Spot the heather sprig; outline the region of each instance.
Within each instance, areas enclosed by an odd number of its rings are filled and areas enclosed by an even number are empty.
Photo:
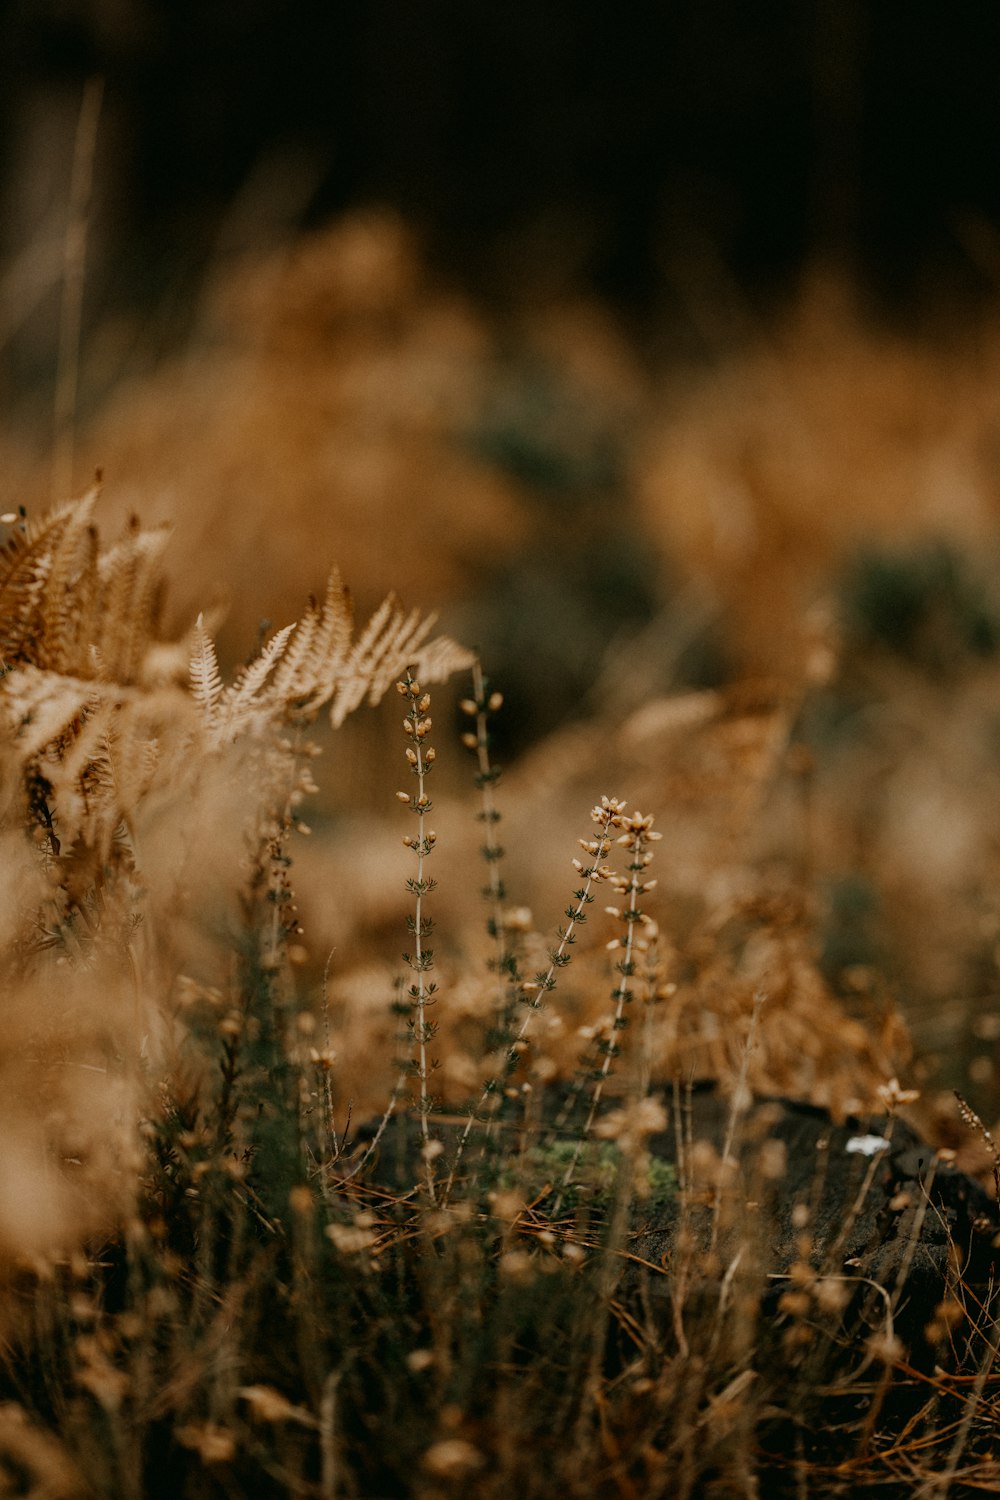
[[[574,903],[565,909],[566,925],[557,928],[558,944],[549,950],[550,963],[547,969],[538,973],[534,980],[524,982],[521,987],[524,1000],[529,1009],[515,1040],[520,1043],[527,1033],[532,1011],[541,1007],[544,995],[555,989],[557,972],[568,965],[572,956],[568,950],[576,943],[576,930],[587,921],[587,907],[593,903],[592,886],[612,879],[613,871],[605,862],[612,848],[612,830],[623,827],[625,816],[625,804],[618,799],[602,796],[601,803],[592,809],[591,818],[598,826],[597,837],[577,841],[591,862],[587,864],[575,857],[571,863],[583,880],[583,885],[574,891]]]
[[[433,1153],[428,1119],[434,1104],[428,1086],[433,1065],[428,1049],[437,1032],[437,1024],[429,1018],[429,1010],[436,1002],[437,983],[427,977],[434,967],[434,952],[428,945],[434,923],[425,913],[425,899],[436,887],[436,881],[426,874],[426,863],[434,851],[438,835],[425,822],[433,805],[426,786],[437,752],[426,742],[431,729],[430,698],[408,669],[396,686],[408,709],[402,725],[408,742],[405,756],[416,785],[411,793],[397,792],[397,799],[407,806],[417,821],[417,834],[404,836],[403,843],[416,857],[416,875],[407,878],[406,888],[414,898],[414,912],[407,917],[407,926],[413,938],[413,951],[402,956],[414,976],[406,991],[411,1011],[409,1027],[414,1056],[413,1065],[418,1085],[418,1108],[428,1191],[434,1197]]]
[[[657,881],[643,878],[653,858],[652,850],[648,846],[662,838],[662,834],[653,830],[654,817],[637,811],[620,819],[622,831],[616,842],[630,854],[627,875],[613,874],[609,877],[611,885],[625,897],[622,907],[610,906],[605,910],[624,925],[624,938],[613,938],[607,946],[610,951],[621,951],[621,957],[615,965],[619,980],[612,992],[614,1007],[609,1024],[609,1035],[598,1040],[601,1063],[594,1079],[588,1114],[563,1178],[563,1187],[570,1184],[585,1141],[590,1137],[600,1105],[602,1094],[614,1061],[620,1052],[619,1037],[627,1025],[626,1008],[634,998],[633,979],[636,972],[636,953],[656,934],[656,924],[640,907],[641,898],[655,888]]]
[[[493,945],[490,967],[496,977],[495,1019],[496,1035],[500,1043],[508,1042],[517,990],[522,981],[516,949],[510,938],[516,927],[504,910],[506,892],[501,866],[505,851],[498,840],[498,827],[503,817],[497,803],[496,792],[503,770],[492,761],[490,719],[503,706],[502,694],[492,690],[483,673],[481,662],[477,656],[473,668],[473,696],[462,700],[459,706],[463,713],[474,721],[474,728],[462,733],[462,744],[476,756],[475,784],[481,798],[476,817],[484,830],[480,853],[487,866],[487,880],[481,892],[488,908],[487,931]]]
[[[506,1048],[500,1072],[489,1079],[459,1141],[448,1179],[449,1193],[454,1182],[457,1167],[475,1119],[480,1118],[490,1099],[502,1100],[506,1085],[527,1049],[527,1038],[533,1016],[542,1008],[545,996],[555,990],[558,972],[570,964],[577,929],[587,921],[587,907],[594,902],[593,886],[609,880],[613,873],[605,861],[613,845],[612,831],[623,825],[625,804],[618,799],[602,796],[601,803],[592,809],[591,818],[598,826],[597,837],[589,839],[579,839],[579,845],[592,861],[588,864],[574,857],[572,864],[584,882],[574,891],[574,903],[566,908],[566,924],[558,928],[558,943],[549,950],[549,966],[532,980],[520,982],[520,999],[526,1008],[521,1022]]]

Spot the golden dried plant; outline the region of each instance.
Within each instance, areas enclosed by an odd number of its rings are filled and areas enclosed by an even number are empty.
[[[375,704],[404,668],[413,663],[426,681],[438,681],[472,659],[448,637],[430,637],[436,617],[406,611],[389,595],[355,639],[351,598],[334,569],[322,604],[312,599],[301,619],[274,633],[229,685],[224,683],[208,622],[201,615],[185,639],[166,640],[161,623],[165,584],[161,557],[170,534],[167,527],[144,528],[133,518],[116,544],[104,549],[92,517],[99,493],[96,486],[81,499],[58,507],[36,522],[20,517],[0,554],[0,711],[6,724],[11,757],[24,789],[31,820],[52,859],[88,852],[105,865],[117,837],[131,834],[138,805],[154,787],[187,785],[206,757],[244,736],[267,737],[289,724],[304,725],[326,709],[335,728],[366,699]]]

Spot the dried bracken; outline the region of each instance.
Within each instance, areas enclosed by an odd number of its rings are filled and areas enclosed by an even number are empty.
[[[176,778],[180,766],[247,735],[259,739],[287,724],[306,724],[325,708],[336,727],[366,699],[376,704],[407,662],[415,663],[427,681],[438,681],[471,661],[470,654],[445,637],[431,638],[435,617],[404,611],[390,595],[355,641],[350,598],[334,570],[322,605],[311,600],[303,619],[276,632],[229,685],[224,684],[205,617],[200,614],[188,641],[165,640],[159,623],[165,584],[160,560],[170,532],[164,527],[148,531],[132,520],[119,542],[104,550],[92,518],[99,493],[94,488],[80,501],[65,504],[36,523],[22,519],[13,526],[0,559],[0,632],[5,670],[0,681],[0,703],[32,807],[55,855],[81,842],[106,861],[120,825],[129,827],[139,804],[155,784]]]

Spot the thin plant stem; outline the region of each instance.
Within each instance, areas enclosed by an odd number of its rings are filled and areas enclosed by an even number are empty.
[[[64,499],[72,489],[86,252],[96,144],[104,91],[104,78],[92,77],[85,83],[76,132],[70,190],[69,212],[64,251],[64,266],[54,413],[53,500]]]
[[[335,1119],[331,1076],[333,1057],[331,1038],[329,992],[329,974],[334,951],[330,950],[324,968],[322,990],[322,1008],[324,1035],[324,1051],[322,1061],[322,1068],[324,1084],[324,1100],[326,1108],[326,1122],[331,1144],[331,1159],[335,1161],[339,1154],[339,1142]]]
[[[424,900],[436,884],[426,875],[426,865],[438,837],[427,825],[427,815],[433,806],[425,786],[436,753],[425,742],[432,726],[429,715],[430,699],[408,669],[396,688],[406,701],[408,711],[404,721],[404,731],[409,741],[406,757],[416,781],[414,794],[398,793],[397,798],[407,804],[418,820],[416,837],[406,836],[402,842],[415,853],[417,861],[416,877],[407,880],[407,888],[414,897],[414,912],[409,924],[414,936],[414,953],[403,957],[415,975],[408,991],[413,1011],[412,1033],[419,1087],[418,1111],[427,1189],[432,1202],[436,1200],[435,1178],[429,1120],[432,1104],[429,1088],[430,1064],[428,1046],[437,1029],[428,1018],[428,1010],[434,1003],[435,985],[425,978],[433,966],[433,952],[424,942],[431,932],[431,923],[425,915]]]
[[[497,825],[501,816],[497,807],[495,791],[500,772],[491,762],[488,712],[497,710],[503,702],[499,694],[488,694],[480,660],[477,656],[473,668],[473,699],[463,701],[463,709],[474,712],[475,730],[464,737],[467,747],[475,751],[477,762],[476,782],[480,790],[481,806],[478,816],[484,827],[483,855],[488,867],[488,881],[483,893],[489,907],[488,929],[494,944],[494,964],[497,978],[496,1017],[498,1029],[502,1031],[507,1023],[508,993],[505,977],[508,973],[509,956],[502,902],[505,894],[500,865],[503,852],[497,837]]]
[[[915,1491],[915,1500],[946,1500],[954,1483],[968,1439],[972,1423],[981,1406],[986,1383],[995,1366],[1000,1350],[1000,1321],[994,1309],[992,1326],[977,1373],[967,1396],[964,1410],[943,1470]]]
[[[625,1025],[624,1009],[634,996],[630,983],[635,970],[636,929],[644,917],[638,905],[641,895],[656,884],[641,879],[652,857],[645,848],[647,842],[660,839],[661,835],[652,831],[652,818],[637,813],[623,820],[624,831],[618,842],[626,845],[632,852],[628,878],[624,881],[625,909],[608,908],[609,912],[624,922],[626,932],[622,958],[618,965],[620,980],[613,993],[615,1004],[611,1025],[611,1035],[604,1047],[602,1062],[592,1092],[587,1118],[577,1138],[574,1153],[564,1175],[562,1184],[564,1188],[570,1185],[585,1142],[589,1138],[599,1109],[601,1097],[618,1050],[616,1039]],[[621,941],[615,938],[614,943],[618,947]]]
[[[755,1046],[760,1017],[766,997],[758,991],[754,996],[747,1036],[741,1054],[740,1065],[727,1122],[726,1134],[721,1157],[723,1168],[728,1169],[735,1165],[733,1151],[737,1131],[746,1111],[749,1098],[748,1076],[750,1059]],[[723,1191],[721,1181],[715,1188],[712,1210],[712,1226],[710,1247],[713,1252],[717,1245],[721,1219],[722,1195]]]

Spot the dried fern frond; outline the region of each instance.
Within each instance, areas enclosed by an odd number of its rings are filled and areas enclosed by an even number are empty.
[[[327,705],[335,728],[364,701],[376,704],[409,664],[431,683],[472,664],[473,655],[445,636],[427,641],[437,616],[422,616],[418,610],[404,612],[393,594],[388,596],[369,621],[358,640],[351,647],[352,612],[348,593],[334,570],[321,608],[311,601],[302,620],[277,632],[229,688],[222,685],[214,648],[202,623],[197,627],[190,667],[192,694],[201,709],[210,744],[221,745],[253,726],[312,718]]]
[[[160,599],[162,594],[161,557],[171,532],[167,525],[144,530],[133,517],[120,541],[98,560],[100,610],[98,643],[111,675],[119,682],[133,683],[140,675],[147,652],[156,639]]]
[[[199,614],[195,627],[193,647],[189,667],[189,674],[191,695],[202,716],[206,730],[211,733],[214,727],[219,703],[224,689],[214,643],[204,626],[204,616]]]
[[[83,721],[86,710],[100,700],[100,692],[95,690],[94,682],[31,666],[24,666],[9,672],[3,679],[3,702],[8,730],[12,738],[15,750],[22,762],[30,760],[52,742],[64,737]]]
[[[46,803],[62,843],[71,846],[79,840],[92,847],[106,848],[115,828],[130,817],[150,783],[160,738],[171,724],[179,739],[186,716],[187,697],[172,688],[146,691],[96,679],[76,678],[30,666],[20,666],[0,679],[0,715],[6,722],[10,746],[26,776],[41,776],[46,786]]]
[[[97,535],[90,523],[97,494],[96,489],[89,494],[67,515],[66,522],[52,548],[50,564],[43,594],[39,601],[38,620],[46,650],[46,663],[55,671],[73,672],[79,670],[78,654],[82,626],[93,614],[96,601],[95,570],[97,555]]]
[[[64,671],[69,665],[67,656],[72,627],[71,595],[87,590],[79,586],[88,569],[86,563],[78,567],[79,554],[90,524],[97,493],[96,488],[79,500],[57,507],[39,522],[26,522],[14,531],[0,551],[0,648],[7,663],[30,661]]]
[[[0,648],[8,665],[23,663],[82,678],[96,674],[125,683],[136,681],[155,638],[162,581],[160,560],[170,533],[167,527],[143,529],[133,517],[119,542],[102,554],[92,518],[98,494],[96,487],[81,499],[58,508],[40,522],[17,529],[0,552]]]
[[[144,529],[133,518],[116,544],[103,551],[92,519],[98,494],[96,487],[81,499],[61,506],[39,521],[19,524],[0,553],[0,637],[6,670],[0,678],[0,714],[32,808],[63,849],[79,847],[106,854],[120,825],[128,820],[150,783],[158,744],[171,725],[174,739],[182,738],[189,713],[187,696],[163,686],[176,676],[175,667],[164,672],[161,656],[170,647],[157,636],[162,586],[161,556],[170,531],[164,527]]]
[[[338,570],[334,568],[330,573],[323,605],[319,606],[313,597],[309,601],[306,612],[296,627],[294,635],[275,670],[273,680],[274,691],[288,702],[299,702],[304,713],[316,712],[332,693],[349,652],[353,627],[353,607],[349,592],[343,584]]]
[[[221,743],[233,739],[258,721],[265,722],[269,715],[269,701],[271,696],[266,689],[267,678],[281,657],[295,628],[294,623],[278,631],[262,648],[258,655],[239,675],[233,684],[225,689],[219,702],[216,718],[215,739]]]
[[[322,604],[311,599],[302,620],[275,633],[229,685],[224,682],[212,636],[212,623],[200,614],[190,636],[186,694],[180,684],[185,643],[164,641],[159,633],[163,551],[170,532],[166,527],[144,529],[134,517],[111,548],[102,550],[93,518],[97,489],[18,529],[0,552],[0,638],[6,670],[0,677],[0,711],[15,756],[43,822],[66,848],[80,844],[102,855],[152,785],[166,745],[184,746],[187,769],[197,764],[197,751],[217,751],[241,736],[259,736],[285,723],[307,721],[326,707],[336,727],[366,699],[374,704],[409,665],[430,682],[472,663],[472,655],[445,637],[430,639],[436,617],[404,610],[390,594],[354,642],[351,598],[336,570],[332,570]]]
[[[366,698],[371,705],[377,703],[407,664],[435,667],[447,659],[454,662],[453,670],[459,665],[472,667],[473,655],[443,637],[435,641],[433,655],[426,650],[427,639],[438,617],[433,614],[422,618],[418,610],[404,613],[394,595],[390,595],[375,613],[344,665],[343,674],[331,697],[330,716],[334,727],[339,727],[350,713]],[[432,674],[422,671],[427,680],[441,680]]]
[[[418,678],[428,683],[442,682],[457,672],[471,669],[476,655],[447,636],[439,636],[432,639],[411,656],[411,660]]]

